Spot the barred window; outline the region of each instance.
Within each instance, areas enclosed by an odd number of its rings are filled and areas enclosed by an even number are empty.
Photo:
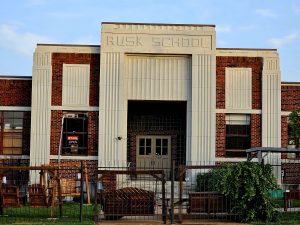
[[[226,117],[226,145],[225,147],[227,156],[231,156],[235,157],[246,156],[245,148],[246,149],[247,149],[251,147],[251,134],[250,117],[249,115],[235,114],[227,114]]]
[[[86,155],[87,153],[88,141],[88,117],[87,113],[65,113],[64,116],[63,130],[62,145],[62,154],[65,155]]]
[[[0,113],[0,153],[4,155],[21,155],[22,153],[22,146],[23,122],[24,114],[23,112],[11,111],[3,111],[1,112]]]

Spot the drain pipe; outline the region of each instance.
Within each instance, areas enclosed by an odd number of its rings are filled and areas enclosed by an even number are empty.
[[[58,153],[58,162],[57,160],[58,164],[59,169],[60,167],[60,161],[61,149],[62,145],[61,147],[62,143],[62,139],[63,131],[64,120],[65,116],[63,114],[61,124],[60,139]]]

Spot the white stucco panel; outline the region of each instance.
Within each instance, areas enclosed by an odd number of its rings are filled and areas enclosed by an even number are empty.
[[[185,56],[157,56],[135,55],[126,56],[126,73],[127,81],[128,99],[135,100],[179,100],[186,101],[190,98],[191,78],[191,57]]]
[[[89,100],[90,78],[90,65],[88,64],[63,64],[63,77],[62,98],[62,102],[63,106],[88,106],[89,104]]]
[[[251,109],[252,107],[252,69],[250,68],[225,68],[225,99],[226,109]]]

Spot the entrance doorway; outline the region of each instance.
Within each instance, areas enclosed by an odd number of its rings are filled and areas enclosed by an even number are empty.
[[[164,169],[167,175],[167,171],[171,166],[171,136],[155,136],[147,135],[145,136],[137,136],[137,168],[146,169]]]
[[[130,100],[128,103],[128,115],[127,158],[129,165],[133,168],[141,169],[145,168],[154,169],[165,169],[167,179],[171,178],[170,177],[171,161],[175,160],[175,167],[185,164],[186,148],[186,102],[182,101],[144,101]]]

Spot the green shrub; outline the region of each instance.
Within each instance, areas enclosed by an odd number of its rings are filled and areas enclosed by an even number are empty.
[[[241,163],[228,165],[224,165],[217,169],[212,170],[205,174],[199,174],[197,177],[197,191],[217,191],[223,194],[231,200],[232,205],[231,212],[239,214],[244,222],[248,222],[256,220],[269,221],[273,221],[277,219],[278,212],[276,211],[270,195],[269,191],[277,188],[276,180],[272,173],[271,165],[261,165],[251,162],[243,162]],[[208,188],[203,190],[202,185],[206,186]],[[204,180],[200,181],[202,177]]]

